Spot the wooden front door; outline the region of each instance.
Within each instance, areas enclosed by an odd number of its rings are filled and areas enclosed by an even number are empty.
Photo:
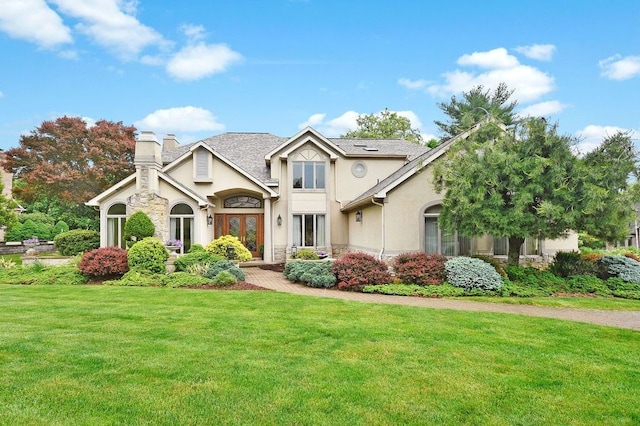
[[[263,214],[217,214],[218,227],[216,225],[216,238],[222,235],[231,235],[237,237],[252,254],[255,257],[261,257],[260,248],[263,243],[264,236],[263,231]]]

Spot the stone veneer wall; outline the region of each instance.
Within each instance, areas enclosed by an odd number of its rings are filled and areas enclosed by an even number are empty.
[[[148,215],[155,227],[155,232],[154,236],[162,240],[168,239],[168,231],[167,227],[168,223],[167,218],[168,199],[162,197],[154,193],[144,192],[134,194],[127,199],[127,217],[138,211],[142,211]]]

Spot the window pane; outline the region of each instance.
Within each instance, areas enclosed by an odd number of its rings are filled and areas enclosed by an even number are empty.
[[[462,236],[459,236],[458,239],[459,250],[458,255],[463,256],[470,256],[472,251],[471,248],[471,238]]]
[[[494,237],[493,243],[494,245],[493,254],[496,255],[507,255],[508,253],[508,241],[506,237]]]
[[[172,208],[170,213],[171,215],[186,214],[193,214],[193,209],[189,206],[185,204],[177,204]]]
[[[442,233],[441,238],[441,254],[447,256],[455,256],[455,236],[452,234],[448,234]]]
[[[325,246],[325,216],[323,215],[317,215],[316,218],[316,246]]]
[[[183,247],[180,250],[181,253],[186,253],[191,247],[193,239],[193,233],[194,229],[193,224],[194,220],[191,218],[183,218],[183,227],[184,225],[182,236]]]
[[[309,247],[314,246],[315,241],[314,240],[314,215],[304,215],[304,245]]]
[[[293,218],[293,245],[297,246],[301,246],[302,244],[302,216],[300,215],[294,215]]]
[[[110,246],[117,246],[117,231],[118,219],[116,218],[108,218],[107,221],[107,245]]]
[[[113,204],[108,210],[108,215],[125,215],[126,213],[126,206],[123,204]]]
[[[301,162],[294,162],[293,165],[293,188],[302,188],[302,168],[303,166]]]
[[[315,187],[319,189],[324,189],[325,187],[325,164],[323,163],[316,163],[316,183]]]
[[[314,188],[314,163],[309,162],[305,162],[304,165],[304,188],[306,189],[310,189]]]
[[[428,254],[438,254],[438,246],[437,242],[438,236],[437,217],[425,217],[425,235],[424,239],[425,243],[425,252]]]

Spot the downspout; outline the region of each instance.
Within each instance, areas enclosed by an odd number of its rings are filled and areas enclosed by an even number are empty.
[[[385,249],[386,234],[385,229],[385,224],[384,207],[383,203],[377,203],[373,197],[370,201],[375,205],[377,205],[381,207],[381,237],[382,239],[380,252],[378,256],[379,259],[382,259]]]

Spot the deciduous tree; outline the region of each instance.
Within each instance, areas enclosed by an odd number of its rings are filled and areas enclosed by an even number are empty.
[[[357,120],[357,129],[349,131],[341,136],[347,138],[380,139],[403,139],[418,144],[422,144],[423,140],[419,130],[411,127],[411,123],[408,118],[400,116],[395,112],[391,112],[386,109],[378,114],[361,115]]]
[[[65,116],[52,121],[46,121],[30,133],[20,138],[20,147],[11,149],[6,152],[6,160],[3,165],[4,169],[14,173],[14,177],[26,183],[22,187],[16,188],[15,197],[26,202],[32,202],[42,195],[56,197],[65,203],[76,204],[83,203],[135,171],[133,163],[135,144],[135,127],[100,119],[90,128],[82,118]]]

